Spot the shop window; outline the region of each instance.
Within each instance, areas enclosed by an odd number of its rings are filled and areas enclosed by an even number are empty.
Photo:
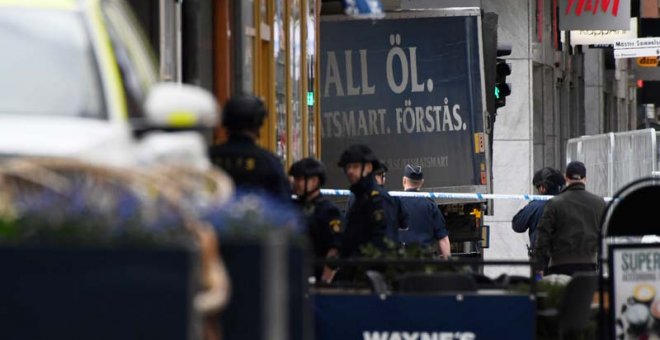
[[[254,74],[253,70],[254,66],[254,51],[256,32],[254,20],[254,2],[250,0],[248,1],[240,1],[241,11],[241,30],[242,36],[241,43],[242,47],[239,60],[241,70],[240,75],[241,89],[243,93],[254,93]]]
[[[275,0],[275,13],[273,26],[274,34],[273,44],[274,56],[275,78],[275,107],[276,125],[275,142],[276,148],[275,153],[284,160],[286,165],[286,154],[288,142],[287,137],[287,113],[286,89],[287,83],[286,60],[285,0]]]
[[[291,109],[290,113],[292,121],[291,124],[291,131],[289,136],[290,142],[290,153],[293,162],[303,158],[303,122],[301,106],[301,66],[302,57],[301,52],[302,48],[301,43],[301,21],[300,0],[291,0],[290,5],[289,52],[291,65],[290,69],[291,93]]]
[[[319,104],[315,102],[315,79],[316,57],[316,0],[307,0],[307,10],[308,14],[306,17],[307,26],[306,27],[306,68],[307,84],[306,88],[307,124],[307,144],[309,156],[319,158],[317,151],[317,127],[318,123],[316,117],[316,106]]]

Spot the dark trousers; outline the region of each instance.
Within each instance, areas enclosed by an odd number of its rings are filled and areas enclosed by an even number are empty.
[[[596,272],[596,264],[592,263],[571,263],[569,264],[562,264],[558,265],[550,266],[548,270],[548,275],[553,274],[560,274],[572,276],[576,272]]]

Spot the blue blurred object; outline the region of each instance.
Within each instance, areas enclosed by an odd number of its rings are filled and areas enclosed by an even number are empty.
[[[306,244],[305,231],[298,209],[293,205],[265,193],[239,192],[230,201],[221,206],[211,207],[202,214],[203,219],[212,224],[218,235],[221,243],[220,250],[229,275],[232,281],[232,298],[222,315],[221,327],[224,340],[261,339],[268,339],[276,337],[269,333],[274,318],[288,324],[285,338],[289,340],[304,340],[313,338],[311,331],[312,314],[308,300],[304,296],[306,290],[305,281],[311,274],[309,263],[304,260],[310,258]],[[276,294],[282,294],[287,297],[281,302],[273,302],[273,290],[269,288],[277,282],[280,284]],[[277,308],[284,314],[276,316],[265,312]],[[282,266],[279,270],[272,268],[275,262]]]
[[[271,228],[270,233],[266,233],[260,237],[245,237],[245,235],[227,234],[220,235],[220,251],[232,284],[231,300],[222,314],[220,322],[223,340],[270,339],[277,338],[270,333],[274,321],[282,322],[287,325],[287,331],[283,338],[289,340],[303,340],[314,339],[312,330],[313,314],[307,292],[307,280],[312,274],[309,258],[312,258],[305,242],[290,233],[284,233],[287,237],[277,240],[270,239],[264,235],[277,234],[279,230]],[[276,315],[270,312],[274,307],[281,312]],[[283,299],[273,298],[280,295]],[[275,262],[278,269],[272,267]]]
[[[192,324],[197,321],[192,300],[196,289],[197,270],[195,263],[198,254],[186,247],[85,247],[15,246],[0,244],[0,265],[2,272],[0,283],[0,339],[97,339],[101,340],[128,339],[155,339],[164,340],[195,339]]]
[[[342,294],[316,294],[312,296],[315,320],[315,340],[357,339],[409,339],[408,335],[415,334],[414,339],[534,339],[534,316],[535,302],[526,294],[495,294],[491,295],[471,294],[394,294],[382,300],[378,295]]]
[[[194,243],[194,235],[188,230],[184,216],[176,204],[160,195],[146,197],[143,188],[132,187],[127,183],[120,183],[109,177],[103,180],[79,174],[69,178],[70,186],[57,192],[44,187],[34,187],[30,189],[18,189],[11,193],[10,209],[13,213],[6,215],[0,215],[0,243],[19,244],[81,245],[116,244],[168,244],[189,245]]]
[[[344,9],[346,14],[352,16],[361,17],[380,18],[384,17],[383,7],[380,0],[344,0]]]
[[[266,194],[248,193],[244,193],[238,192],[230,202],[218,207],[212,207],[202,214],[203,219],[212,224],[220,236],[250,236],[257,237],[266,235],[270,230],[277,229],[287,229],[295,234],[302,234],[304,231],[297,209],[291,204],[284,203]]]

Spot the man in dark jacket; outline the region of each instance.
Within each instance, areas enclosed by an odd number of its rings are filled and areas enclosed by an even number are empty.
[[[527,250],[531,252],[535,243],[537,226],[539,222],[545,206],[548,201],[542,200],[534,200],[521,209],[513,218],[512,223],[512,227],[515,232],[522,233],[528,230],[530,242]],[[539,170],[535,173],[532,181],[534,186],[540,195],[557,195],[565,184],[564,177],[559,170],[550,167],[546,167]]]
[[[401,201],[405,209],[409,213],[410,219],[410,226],[408,230],[402,231],[400,237],[402,242],[406,244],[417,244],[423,246],[428,246],[437,247],[437,253],[443,258],[447,258],[451,255],[450,244],[445,219],[437,205],[432,199],[420,197],[401,197]],[[407,164],[405,168],[402,182],[405,192],[419,192],[424,182],[422,168],[418,166]]]
[[[212,146],[209,151],[211,162],[223,169],[232,177],[239,192],[252,192],[265,193],[275,198],[288,202],[291,196],[290,185],[284,173],[282,164],[276,156],[256,144],[256,140],[259,136],[259,132],[267,113],[264,103],[257,97],[250,95],[246,95],[230,99],[225,106],[222,123],[229,133],[229,138],[227,142],[221,145]]]
[[[386,175],[388,171],[388,168],[385,163],[381,162],[379,162],[379,164],[377,168],[373,171],[376,182],[379,186],[384,187],[385,185],[386,179]],[[346,211],[348,211],[354,202],[356,197],[352,194],[350,194],[346,206]],[[392,197],[396,199],[398,198],[394,197]]]
[[[374,171],[379,165],[379,161],[371,149],[367,146],[358,144],[351,146],[343,152],[337,165],[343,168],[350,185],[350,190],[356,199],[347,212],[346,217],[346,227],[342,241],[342,249],[341,253],[343,257],[361,256],[360,247],[371,244],[380,249],[386,249],[386,239],[398,245],[398,230],[407,228],[408,215],[400,216],[406,212],[398,210],[396,202],[387,192],[384,188],[377,184],[374,175]]]
[[[339,209],[336,205],[326,199],[321,195],[320,190],[325,183],[326,173],[324,165],[318,160],[311,158],[306,158],[292,164],[288,174],[293,177],[293,192],[296,196],[295,202],[305,219],[308,234],[310,238],[315,259],[326,258],[338,258],[344,221]],[[325,283],[331,282],[335,272],[332,267],[321,264],[315,266],[315,275],[317,279]]]
[[[565,176],[567,186],[562,192],[547,203],[538,226],[534,255],[537,271],[543,276],[542,264],[549,258],[549,265],[548,274],[560,274],[571,275],[576,272],[583,271],[594,271],[596,267],[596,258],[598,243],[598,236],[602,215],[606,207],[605,201],[601,197],[585,191],[586,175],[586,168],[582,162],[575,161],[568,164],[566,169]]]

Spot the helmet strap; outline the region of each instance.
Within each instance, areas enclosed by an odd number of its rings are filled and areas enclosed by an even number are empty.
[[[305,175],[304,178],[304,185],[303,194],[299,196],[299,199],[304,202],[306,202],[310,195],[310,194],[315,192],[320,189],[320,185],[317,185],[316,187],[309,191],[308,190],[307,181],[308,183],[309,176]]]
[[[303,178],[304,185],[303,186],[303,193],[299,196],[299,200],[306,203],[308,195],[307,186],[307,182],[309,177],[306,175],[304,175]]]

